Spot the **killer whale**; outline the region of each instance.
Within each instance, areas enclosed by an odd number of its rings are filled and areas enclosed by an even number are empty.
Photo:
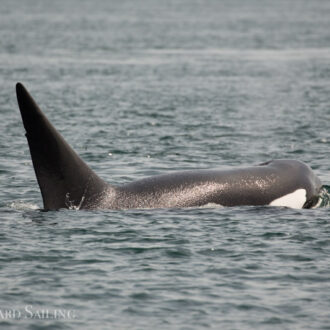
[[[119,209],[142,208],[170,208],[197,207],[209,204],[218,204],[224,206],[257,205],[268,205],[301,208],[311,208],[317,203],[320,190],[322,186],[321,182],[308,165],[296,160],[274,160],[255,166],[225,170],[201,170],[176,172],[143,179],[119,186],[108,184],[97,175],[74,151],[50,122],[26,89],[21,83],[16,83],[16,89],[17,99],[29,147],[33,165],[41,193],[45,210],[57,210],[62,208],[77,209]]]

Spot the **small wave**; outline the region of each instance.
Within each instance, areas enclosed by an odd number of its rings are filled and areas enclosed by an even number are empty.
[[[16,210],[37,210],[41,208],[38,205],[26,202],[20,201],[15,201],[11,203],[10,202],[9,207]]]

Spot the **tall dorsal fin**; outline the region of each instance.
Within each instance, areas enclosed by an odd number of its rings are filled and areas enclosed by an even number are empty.
[[[108,185],[94,173],[80,157],[75,152],[53,126],[42,112],[36,103],[25,88],[21,83],[17,83],[16,88],[17,98],[30,150],[32,160],[37,179],[41,192],[45,210],[52,210],[75,207],[76,208],[92,208]]]

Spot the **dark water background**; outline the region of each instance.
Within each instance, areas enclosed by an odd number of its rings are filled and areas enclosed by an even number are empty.
[[[330,183],[329,147],[330,87],[330,2],[321,0],[263,1],[259,0],[207,1],[188,0],[166,1],[145,0],[133,1],[81,1],[1,0],[0,5],[0,245],[0,326],[9,329],[330,329],[330,232],[329,209],[298,210],[266,207],[205,208],[173,210],[80,211],[40,212],[42,204],[17,106],[14,86],[17,81],[23,82],[60,132],[101,177],[114,184],[119,184],[149,175],[185,169],[210,168],[256,164],[275,158],[294,158],[308,163],[326,185]]]

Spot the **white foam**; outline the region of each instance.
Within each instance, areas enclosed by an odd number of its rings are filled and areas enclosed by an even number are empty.
[[[204,205],[199,207],[200,208],[224,208],[222,205],[214,203],[208,203]]]
[[[35,210],[39,209],[39,206],[35,204],[30,203],[21,201],[16,201],[9,204],[9,207],[14,209],[17,210]]]
[[[280,206],[284,207],[297,208],[297,209],[302,208],[306,201],[307,200],[306,191],[305,189],[297,189],[297,190],[289,194],[283,196],[272,201],[269,205],[272,206]]]

